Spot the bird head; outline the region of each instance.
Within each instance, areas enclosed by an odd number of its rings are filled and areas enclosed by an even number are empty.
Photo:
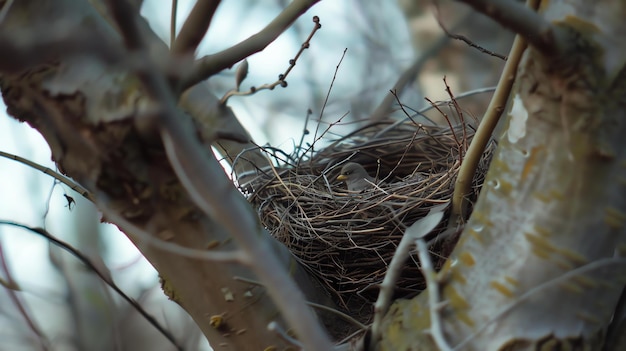
[[[343,166],[339,175],[336,179],[341,181],[345,181],[347,186],[348,190],[355,191],[360,191],[372,187],[374,180],[360,164],[352,162],[348,162]]]

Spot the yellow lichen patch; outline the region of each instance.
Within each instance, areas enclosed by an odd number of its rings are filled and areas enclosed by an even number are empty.
[[[563,260],[555,259],[554,262],[558,268],[559,266],[559,268],[564,271],[568,271],[574,269],[575,267],[572,263],[566,260]]]
[[[483,239],[479,233],[472,228],[469,228],[466,233],[477,241],[479,244],[484,245],[485,243]]]
[[[505,195],[507,195],[511,193],[513,189],[513,187],[511,183],[503,180],[501,181],[500,182],[500,191]]]
[[[213,315],[212,317],[211,315],[209,322],[212,328],[217,329],[222,328],[224,321],[223,315]]]
[[[605,207],[605,213],[604,220],[607,225],[611,228],[617,230],[622,229],[626,220],[626,214],[622,211],[614,207]]]
[[[460,311],[462,312],[457,312],[455,315],[456,319],[460,320],[462,322],[467,325],[467,326],[472,327],[475,325],[474,321],[470,318],[468,313],[465,311]]]
[[[161,287],[161,288],[165,295],[171,300],[176,302],[180,304],[183,302],[180,297],[177,293],[174,286],[170,283],[168,279],[164,278],[164,276],[160,274],[159,279]]]
[[[444,276],[450,273],[449,271],[451,267],[452,261],[451,259],[447,259],[442,267],[439,272],[439,276]]]
[[[554,250],[554,246],[545,238],[534,234],[528,233],[523,234],[532,246],[532,252],[536,255],[542,258],[548,258]]]
[[[520,286],[519,285],[519,281],[516,279],[510,276],[505,276],[504,278],[507,283],[516,287]]]
[[[563,346],[567,346],[569,344],[565,343],[562,343],[561,340],[556,339],[552,337],[547,340],[542,340],[538,346],[541,347],[537,349],[540,351],[546,351],[561,350]],[[572,351],[568,348],[564,350]]]
[[[552,197],[553,199],[557,200],[562,201],[564,198],[562,193],[555,190],[550,190],[552,191],[549,191],[548,195]]]
[[[444,288],[443,295],[448,302],[449,300],[449,306],[456,310],[457,313],[459,310],[463,310],[468,309],[469,305],[466,299],[462,297],[454,287],[450,285],[448,285]]]
[[[541,153],[541,149],[544,147],[537,146],[532,148],[532,149],[529,153],[528,159],[524,165],[523,169],[522,170],[521,177],[520,181],[524,182],[534,168],[536,167],[537,163],[538,157]]]
[[[450,271],[449,272],[451,281],[464,285],[467,283],[466,278],[465,278],[457,267],[459,266],[455,267],[451,267]]]
[[[547,194],[538,192],[535,192],[533,195],[536,199],[544,203],[547,203],[551,201],[552,200]]]
[[[215,248],[219,246],[220,244],[220,242],[216,240],[213,240],[206,244],[206,249],[210,250]]]
[[[506,297],[511,298],[515,296],[513,292],[507,287],[499,282],[495,281],[490,281],[490,286],[492,287],[498,292]]]
[[[493,226],[493,222],[490,219],[486,214],[486,213],[481,211],[477,211],[472,214],[472,220],[474,221],[474,225],[479,224],[477,225],[489,226]]]
[[[464,264],[467,266],[471,267],[472,266],[475,264],[475,260],[472,254],[466,251],[464,252],[462,252],[459,256],[459,260]]]
[[[591,22],[585,20],[578,16],[568,15],[561,21],[558,21],[568,25],[575,29],[580,33],[588,35],[595,34],[600,32],[600,28],[595,24]]]
[[[555,251],[564,258],[573,263],[574,265],[579,266],[583,265],[587,263],[588,263],[588,259],[584,256],[579,253],[569,249],[559,248],[555,248]]]
[[[570,293],[580,294],[584,292],[585,291],[582,287],[575,283],[570,281],[566,281],[568,282],[561,283],[560,286],[565,290]]]
[[[550,257],[551,252],[545,249],[546,248],[537,247],[533,247],[533,252],[537,257],[548,260]]]
[[[572,276],[572,281],[576,283],[582,287],[586,290],[590,289],[591,288],[595,288],[597,285],[597,280],[594,279],[588,276],[582,275],[577,275],[573,277]]]
[[[510,169],[508,163],[500,159],[494,159],[492,162],[492,167],[494,167],[494,169],[499,169],[500,171],[504,173],[510,171]]]
[[[541,226],[537,225],[536,224],[533,228],[538,235],[545,238],[551,236],[551,232],[547,229]]]

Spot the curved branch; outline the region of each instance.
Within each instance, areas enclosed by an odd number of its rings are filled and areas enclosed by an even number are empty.
[[[503,26],[524,37],[530,45],[534,47],[546,56],[557,56],[566,51],[568,43],[562,30],[558,27],[551,24],[530,8],[518,2],[509,0],[463,0],[461,1],[473,7],[475,10],[488,16]]]
[[[171,49],[174,54],[193,53],[203,38],[210,25],[212,19],[221,1],[219,0],[198,0],[184,23],[178,36],[177,36]]]
[[[215,54],[209,55],[197,60],[194,66],[189,74],[181,80],[179,90],[182,91],[198,83],[244,59],[253,54],[262,50],[275,40],[282,33],[298,18],[320,0],[294,0],[291,4],[286,7],[278,16],[263,29],[259,32],[245,40],[229,48]]]
[[[495,128],[501,116],[511,91],[521,57],[526,48],[527,44],[523,36],[517,35],[515,39],[499,81],[495,92],[490,102],[485,115],[481,121],[474,137],[465,155],[465,159],[460,167],[454,189],[449,225],[452,226],[458,225],[465,217],[467,201],[467,196],[470,192],[471,183],[485,148],[490,139]]]

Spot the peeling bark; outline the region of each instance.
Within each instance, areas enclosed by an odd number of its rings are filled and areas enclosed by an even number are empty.
[[[184,257],[175,252],[156,247],[152,241],[161,241],[202,252],[217,250],[226,252],[236,250],[237,246],[229,234],[214,218],[210,218],[197,208],[179,182],[169,163],[154,124],[153,115],[158,112],[159,105],[148,98],[135,72],[141,68],[134,58],[124,54],[121,38],[87,2],[71,0],[47,1],[15,1],[0,27],[1,33],[11,33],[10,43],[18,45],[36,42],[49,51],[28,62],[15,62],[8,58],[0,71],[0,85],[9,115],[27,123],[40,132],[51,147],[52,157],[61,171],[85,186],[97,200],[95,204],[152,236],[149,240],[134,232],[125,232],[159,273],[165,293],[188,312],[215,348],[226,346],[234,350],[257,350],[272,346],[282,349],[289,344],[267,329],[268,322],[276,321],[287,329],[280,312],[263,287],[235,280],[237,276],[258,281],[250,268],[238,263],[228,263]],[[205,143],[207,157],[214,157],[210,147],[219,131],[250,138],[229,110],[215,111],[213,101],[217,101],[205,87],[197,86],[182,99],[182,108],[195,118],[196,135],[188,135]],[[276,242],[272,242],[274,253],[306,291],[310,300],[328,304],[327,296],[304,271],[285,248]],[[219,145],[235,155],[252,144],[228,141]],[[99,41],[101,49],[86,45],[94,51],[81,51],[81,40]],[[268,162],[252,151],[246,156],[259,164]],[[154,43],[153,51],[166,55],[164,43]],[[59,33],[69,34],[80,30],[80,36],[63,38]],[[239,171],[252,169],[249,164],[242,162]],[[223,316],[218,326],[211,317]],[[205,93],[204,100],[199,100],[197,93]],[[264,230],[264,240],[272,240]]]
[[[438,276],[441,292],[440,325],[434,326],[428,310],[427,291],[412,300],[398,301],[387,316],[383,338],[378,345],[380,350],[439,350],[427,331],[441,327],[450,347],[465,350],[538,350],[550,349],[601,350],[605,345],[605,338],[626,282],[626,201],[624,188],[626,177],[626,151],[623,136],[626,132],[626,106],[623,93],[626,84],[621,77],[626,61],[626,45],[615,42],[616,34],[624,31],[624,24],[616,24],[624,11],[623,4],[614,3],[614,13],[588,11],[582,4],[574,13],[564,14],[557,11],[563,4],[550,1],[545,16],[569,32],[571,50],[559,57],[547,56],[535,49],[529,49],[521,65],[508,119],[508,130],[501,138],[478,202],[455,250]]]

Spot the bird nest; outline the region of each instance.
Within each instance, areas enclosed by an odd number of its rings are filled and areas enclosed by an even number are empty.
[[[262,174],[246,184],[250,201],[257,210],[263,224],[275,238],[287,246],[304,267],[317,277],[346,312],[364,322],[368,322],[372,315],[374,301],[389,264],[406,228],[427,214],[431,207],[450,201],[455,180],[467,146],[475,132],[469,125],[427,127],[412,123],[381,122],[361,129],[336,141],[295,166],[280,166]],[[345,183],[335,180],[345,162],[357,162],[364,166],[370,175],[375,176],[381,182],[360,193],[346,191]],[[407,297],[417,294],[426,287],[420,271],[417,258],[412,254],[396,284],[396,297]],[[451,251],[456,240],[435,241],[430,248],[435,266],[441,266]],[[478,170],[474,178],[470,200],[476,197],[483,180],[494,146],[491,142],[485,151]],[[429,237],[435,236],[447,227],[443,222]]]

